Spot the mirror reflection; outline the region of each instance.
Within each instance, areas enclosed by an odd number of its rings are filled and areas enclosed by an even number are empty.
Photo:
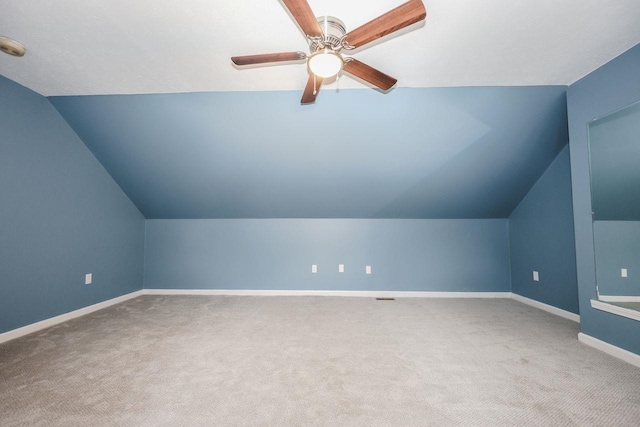
[[[627,308],[640,310],[640,101],[627,107],[603,117],[598,118],[589,123],[589,139],[591,178],[593,228],[595,253],[597,293],[599,300]]]

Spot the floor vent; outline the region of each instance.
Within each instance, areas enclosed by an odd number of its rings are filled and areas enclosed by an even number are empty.
[[[376,298],[376,300],[383,301],[392,301],[396,299],[394,298]]]

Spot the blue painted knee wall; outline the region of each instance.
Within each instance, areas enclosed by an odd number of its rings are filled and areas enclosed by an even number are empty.
[[[454,220],[339,219],[195,219],[191,220],[146,220],[145,289],[233,289],[322,290],[444,291],[449,292],[510,292],[507,219]],[[345,264],[345,273],[338,273],[338,264]],[[366,265],[371,265],[372,275],[365,274]],[[312,273],[312,265],[318,265],[318,273]]]

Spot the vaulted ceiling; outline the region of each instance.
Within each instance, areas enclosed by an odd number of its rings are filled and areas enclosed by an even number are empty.
[[[323,88],[315,105],[301,106],[298,101],[309,74],[304,64],[238,69],[231,64],[230,56],[283,51],[307,50],[305,39],[283,5],[278,0],[99,1],[4,0],[2,4],[0,35],[17,39],[28,47],[23,59],[0,55],[0,74],[46,96],[147,218],[281,218],[304,217],[387,218],[506,218],[568,141],[565,88],[570,84],[640,42],[640,3],[636,0],[542,0],[535,2],[520,0],[461,1],[425,0],[427,20],[357,51],[352,56],[398,79],[398,85],[388,93],[377,92],[346,76]],[[399,0],[362,1],[308,0],[315,14],[338,16],[350,30],[403,3]]]

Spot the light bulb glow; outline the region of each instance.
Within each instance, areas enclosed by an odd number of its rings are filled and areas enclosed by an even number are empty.
[[[313,73],[319,77],[324,78],[332,77],[340,72],[344,63],[342,57],[337,53],[329,49],[324,49],[313,54],[308,61],[308,65],[312,73]]]

